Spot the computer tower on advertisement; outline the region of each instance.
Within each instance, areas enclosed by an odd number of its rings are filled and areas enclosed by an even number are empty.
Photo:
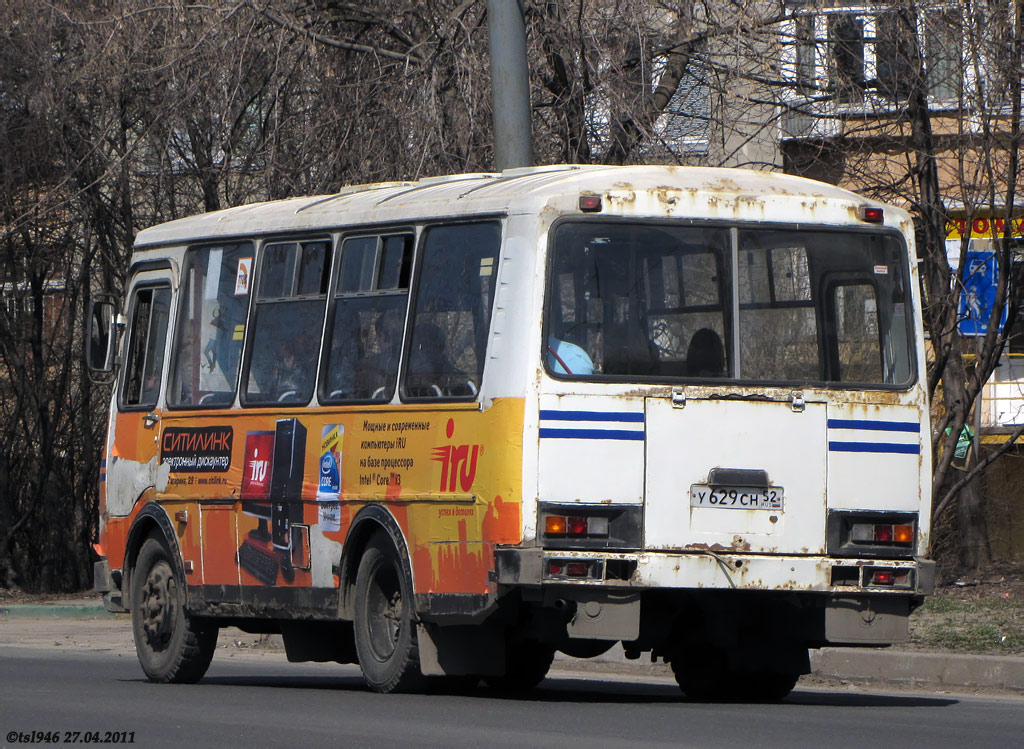
[[[274,444],[274,456],[271,476],[270,495],[272,506],[272,542],[275,547],[284,550],[291,549],[291,524],[301,521],[301,496],[305,456],[306,436],[306,429],[296,418],[277,420]]]

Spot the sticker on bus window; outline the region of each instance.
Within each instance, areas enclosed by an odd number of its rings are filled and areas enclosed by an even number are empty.
[[[327,532],[340,530],[340,501],[342,444],[345,425],[329,424],[322,428],[319,480],[317,494],[319,513],[319,523],[322,531]]]
[[[873,269],[875,275],[888,275],[889,270],[887,265],[875,265]]]
[[[249,293],[250,282],[253,257],[242,257],[238,259],[238,264],[234,294],[236,295],[245,295]]]

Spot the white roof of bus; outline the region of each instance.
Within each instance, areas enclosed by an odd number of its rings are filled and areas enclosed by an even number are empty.
[[[580,194],[600,194],[614,204],[608,212],[638,215],[708,216],[708,207],[717,206],[717,214],[725,218],[727,204],[778,208],[780,204],[800,205],[802,220],[808,220],[806,211],[819,206],[834,220],[839,216],[851,220],[851,207],[877,203],[835,186],[785,174],[724,168],[659,166],[560,165],[514,169],[499,173],[462,174],[403,182],[378,183],[348,187],[335,194],[250,204],[167,222],[139,232],[135,248],[186,243],[201,240],[344,227],[370,223],[409,222],[422,219],[535,211],[555,202],[572,211]],[[799,220],[765,210],[764,220]]]

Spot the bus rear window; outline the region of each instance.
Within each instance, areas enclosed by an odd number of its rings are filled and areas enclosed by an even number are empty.
[[[548,299],[545,363],[554,376],[608,379],[715,379],[777,383],[843,383],[861,386],[899,386],[909,384],[913,374],[909,324],[905,307],[907,282],[906,249],[892,234],[847,231],[619,223],[587,223],[564,223],[555,230]]]

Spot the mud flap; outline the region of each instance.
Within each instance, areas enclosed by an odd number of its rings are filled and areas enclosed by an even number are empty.
[[[910,597],[898,596],[855,598],[834,598],[827,604],[825,614],[825,639],[831,644],[838,645],[843,644],[858,645],[875,644],[880,645],[901,642],[907,638],[910,607]]]
[[[490,625],[468,625],[442,626],[427,622],[420,622],[417,626],[417,633],[421,673],[425,676],[458,676],[465,675],[488,676],[502,676],[505,669],[505,646],[504,631],[501,627]]]

